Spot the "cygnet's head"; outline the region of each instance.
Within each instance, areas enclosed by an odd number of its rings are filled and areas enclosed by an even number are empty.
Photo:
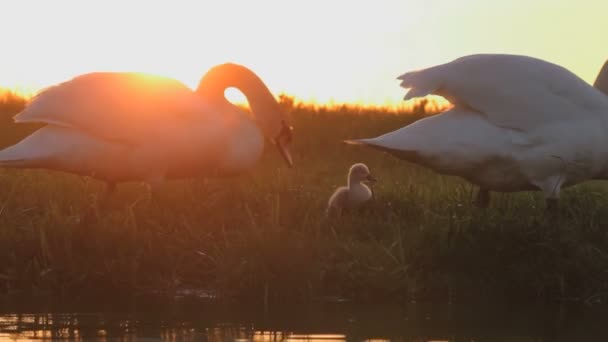
[[[349,171],[349,183],[359,183],[367,181],[368,182],[376,182],[376,180],[371,174],[370,170],[365,164],[361,163],[357,163],[352,165]]]

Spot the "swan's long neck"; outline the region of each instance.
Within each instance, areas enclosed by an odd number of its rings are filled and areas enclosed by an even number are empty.
[[[594,86],[596,88],[601,91],[608,96],[608,61],[606,61],[599,73],[595,81]]]
[[[349,173],[348,178],[348,187],[351,188],[354,186],[360,185],[362,183],[359,181],[355,180],[353,176]]]
[[[201,80],[196,92],[211,102],[226,101],[224,95],[224,91],[228,88],[234,87],[241,91],[246,97],[252,112],[261,129],[268,133],[276,130],[276,125],[281,121],[271,116],[275,115],[280,112],[279,105],[269,90],[259,77],[250,70],[242,66],[230,63],[226,63],[214,67],[207,72]]]

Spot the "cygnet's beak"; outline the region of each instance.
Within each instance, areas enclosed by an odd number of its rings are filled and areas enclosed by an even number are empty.
[[[376,183],[377,181],[377,179],[373,176],[370,174],[368,174],[368,176],[366,178],[367,181],[371,183]]]
[[[281,155],[291,169],[293,166],[293,161],[290,153],[288,147],[292,139],[292,132],[293,128],[286,124],[285,121],[282,121],[282,127],[280,132],[274,140],[275,143]]]

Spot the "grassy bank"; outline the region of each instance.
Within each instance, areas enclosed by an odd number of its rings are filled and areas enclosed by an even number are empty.
[[[489,210],[479,210],[470,205],[475,189],[460,179],[441,176],[376,151],[342,144],[341,139],[373,136],[395,129],[424,116],[351,107],[313,108],[285,103],[292,108],[295,130],[293,152],[296,168],[287,170],[274,148],[268,148],[262,161],[250,174],[228,179],[199,179],[170,182],[164,190],[162,204],[148,201],[146,188],[138,184],[120,185],[108,208],[101,208],[98,200],[104,188],[99,182],[61,173],[29,170],[0,170],[0,294],[30,293],[74,296],[89,293],[127,293],[171,291],[182,288],[207,289],[225,297],[261,300],[312,300],[341,297],[358,301],[433,298],[459,299],[470,295],[509,296],[515,298],[584,299],[608,289],[608,190],[603,183],[589,183],[565,190],[562,203],[564,214],[556,224],[544,220],[542,197],[537,193],[495,195]],[[335,187],[344,183],[348,167],[355,162],[366,162],[380,181],[375,186],[376,201],[366,210],[338,219],[324,219],[323,211],[327,198]],[[10,117],[25,104],[16,97],[0,104],[0,141],[5,147],[36,128],[11,125]],[[83,212],[94,212],[93,218],[83,218]]]

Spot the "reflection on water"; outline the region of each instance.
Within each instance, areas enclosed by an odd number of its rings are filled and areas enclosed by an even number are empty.
[[[0,340],[27,340],[35,339],[44,340],[55,340],[59,339],[80,340],[93,338],[97,341],[115,340],[150,339],[169,341],[268,341],[322,341],[326,342],[335,341],[347,341],[347,336],[343,334],[314,334],[274,331],[256,331],[253,327],[235,326],[220,324],[214,327],[195,327],[184,322],[178,326],[167,327],[160,321],[157,327],[135,319],[106,319],[103,315],[79,313],[63,314],[7,314],[0,316]],[[367,339],[367,341],[390,341],[386,339]]]
[[[7,314],[0,316],[0,340],[27,340],[35,339],[44,340],[55,340],[59,339],[80,340],[93,338],[97,341],[142,339],[156,339],[166,341],[253,341],[259,342],[272,341],[322,341],[326,342],[337,341],[347,341],[347,336],[343,334],[311,334],[275,331],[255,331],[253,327],[223,325],[221,324],[215,327],[197,328],[184,323],[181,327],[163,327],[162,323],[155,327],[151,326],[145,326],[144,322],[133,319],[106,320],[103,315],[95,314],[73,313],[75,314]],[[369,339],[366,341],[390,341],[386,339]]]
[[[260,310],[190,302],[169,304],[150,301],[145,301],[136,305],[109,308],[96,305],[81,305],[73,308],[60,303],[61,310],[56,306],[33,305],[25,306],[0,305],[0,340],[22,340],[169,341],[364,341],[445,342],[500,341],[527,342],[564,341],[604,341],[608,336],[608,331],[604,328],[608,311],[604,308],[577,308],[569,311],[559,307],[523,308],[487,306],[480,308],[464,305],[460,308],[449,305],[411,305],[395,308],[356,308],[345,306],[323,306],[311,308],[284,308],[274,313],[264,313]]]

